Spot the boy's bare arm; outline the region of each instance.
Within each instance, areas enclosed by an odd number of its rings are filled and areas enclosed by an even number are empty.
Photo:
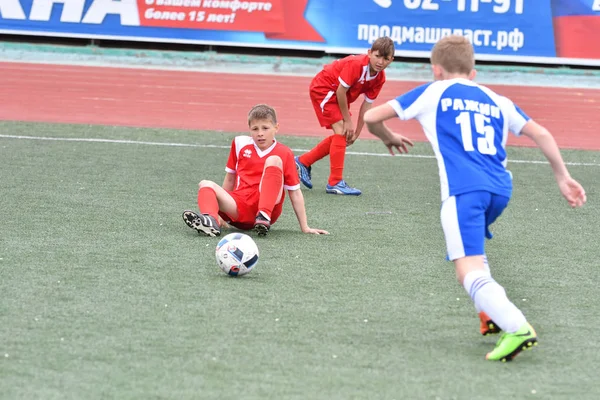
[[[561,177],[566,177],[570,175],[565,165],[557,145],[553,137],[548,130],[539,124],[532,120],[529,120],[524,126],[521,131],[522,134],[532,139],[536,143],[548,160],[553,170],[555,176],[557,180]]]
[[[288,193],[291,203],[300,225],[301,231],[305,233],[318,234],[330,234],[326,230],[311,228],[308,226],[304,198],[302,193],[300,189],[297,190],[292,190],[288,191]]]
[[[222,187],[226,190],[231,191],[233,190],[235,186],[235,182],[236,174],[228,173],[226,173],[223,183]]]
[[[586,196],[585,191],[581,185],[571,177],[568,171],[560,152],[559,148],[550,132],[544,127],[530,119],[524,126],[521,131],[522,134],[530,138],[535,142],[549,162],[554,173],[555,178],[559,186],[561,193],[572,207],[581,207],[586,201]]]
[[[341,111],[344,121],[351,121],[351,117],[349,109],[349,106],[346,95],[348,89],[341,84],[340,83],[336,91],[337,101]]]
[[[348,144],[352,144],[359,137],[364,126],[364,116],[367,111],[372,108],[372,103],[365,101],[363,101],[363,102],[360,109],[356,127],[355,131],[353,136],[347,140]]]
[[[343,128],[342,134],[347,138],[353,137],[355,130],[352,122],[349,107],[346,94],[349,89],[340,84],[336,92],[337,101],[341,111],[343,118]]]
[[[396,112],[391,105],[385,103],[369,110],[365,113],[364,120],[367,125],[369,132],[381,139],[384,144],[392,156],[395,148],[399,153],[408,153],[408,146],[414,146],[411,140],[401,135],[394,133],[385,125],[384,121],[393,118],[397,116]]]

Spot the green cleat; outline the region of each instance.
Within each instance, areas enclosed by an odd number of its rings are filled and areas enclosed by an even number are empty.
[[[503,333],[498,341],[494,350],[486,355],[486,360],[500,361],[505,362],[510,361],[523,350],[530,349],[538,344],[537,335],[532,326],[528,323],[525,323],[516,333]]]

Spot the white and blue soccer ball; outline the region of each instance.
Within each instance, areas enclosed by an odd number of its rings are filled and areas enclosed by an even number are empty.
[[[222,270],[229,275],[236,276],[244,275],[250,272],[257,264],[259,257],[259,251],[257,245],[251,237],[242,233],[230,233],[222,238],[216,246],[216,257],[217,263]]]

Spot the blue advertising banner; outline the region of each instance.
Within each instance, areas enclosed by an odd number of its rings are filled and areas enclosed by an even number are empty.
[[[597,39],[600,35],[600,0],[280,0],[258,1],[226,0],[0,0],[0,33],[158,42],[186,43],[315,50],[331,53],[363,53],[378,36],[389,36],[395,41],[398,56],[427,57],[432,46],[439,38],[451,34],[460,34],[469,38],[475,46],[478,60],[488,60],[583,65],[600,65],[600,57]]]

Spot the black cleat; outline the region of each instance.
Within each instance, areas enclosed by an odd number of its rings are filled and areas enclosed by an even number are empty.
[[[260,236],[266,236],[270,229],[270,221],[260,212],[259,212],[255,220],[254,229],[258,234]]]
[[[184,211],[182,217],[187,226],[191,228],[196,230],[199,234],[201,233],[211,237],[220,236],[221,230],[219,224],[215,218],[207,214],[199,215],[192,211]]]

